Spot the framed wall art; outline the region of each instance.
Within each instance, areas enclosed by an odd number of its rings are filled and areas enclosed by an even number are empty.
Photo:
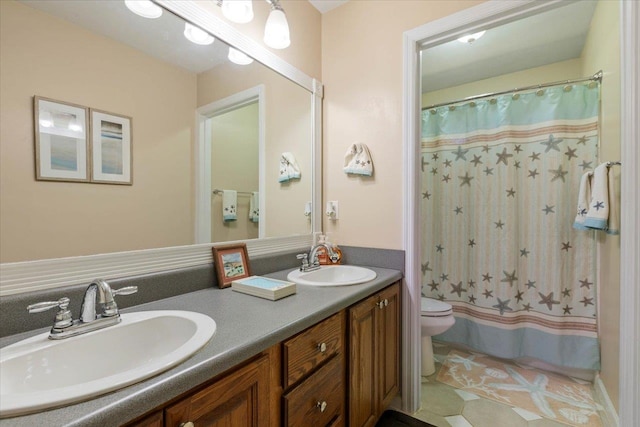
[[[237,244],[221,246],[214,246],[212,249],[213,253],[214,265],[218,282],[218,287],[223,288],[231,286],[232,281],[244,278],[251,276],[246,244]]]
[[[89,182],[89,147],[88,143],[89,129],[89,109],[83,106],[41,97],[34,96],[34,117],[36,180],[66,181]]]
[[[91,182],[117,184],[132,185],[132,118],[98,110],[90,109],[92,134],[90,147],[91,153]]]

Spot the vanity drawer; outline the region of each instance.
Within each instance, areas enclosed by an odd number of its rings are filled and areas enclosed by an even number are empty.
[[[283,383],[285,389],[293,385],[312,372],[320,365],[338,353],[342,353],[344,332],[344,313],[343,311],[306,330],[283,343]]]
[[[335,419],[341,419],[344,407],[345,397],[343,355],[339,355],[318,370],[306,380],[283,397],[284,405],[283,411],[284,425],[289,426],[326,426]]]

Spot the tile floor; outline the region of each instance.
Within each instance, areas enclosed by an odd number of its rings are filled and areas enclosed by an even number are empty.
[[[446,356],[452,348],[443,344],[435,343],[434,350],[436,357],[436,373],[430,376],[422,378],[422,399],[421,409],[412,416],[438,427],[567,427],[567,425],[553,421],[519,408],[514,408],[464,391],[435,380],[440,366],[437,355]]]

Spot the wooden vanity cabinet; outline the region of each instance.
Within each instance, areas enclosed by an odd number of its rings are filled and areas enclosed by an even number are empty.
[[[274,426],[314,426],[341,427],[347,424],[352,427],[373,426],[399,390],[400,300],[400,284],[395,283],[370,297],[310,327],[296,335],[266,350],[250,360],[162,406],[127,425],[127,427],[169,427],[190,426],[189,422],[196,426],[259,427]]]
[[[345,388],[345,358],[344,351],[346,313],[342,311],[282,343],[283,369],[283,407],[282,420],[284,426],[344,426]]]
[[[231,426],[236,427],[251,426],[266,427],[271,425],[271,414],[270,379],[271,361],[268,353],[263,353],[260,357],[248,364],[216,381],[209,386],[182,399],[164,410],[164,426],[169,427],[177,427],[186,425],[190,422],[197,426]]]
[[[349,387],[348,410],[350,427],[373,426],[398,392],[400,376],[399,371],[400,325],[400,284],[398,282],[349,308]]]

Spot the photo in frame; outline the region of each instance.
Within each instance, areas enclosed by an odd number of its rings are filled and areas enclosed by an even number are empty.
[[[115,184],[132,185],[132,118],[98,110],[90,109],[91,119],[91,156],[92,160],[91,177],[91,182]]]
[[[89,178],[89,109],[83,106],[37,96],[34,96],[34,116],[36,180],[88,182]]]
[[[248,277],[251,275],[246,244],[237,244],[212,247],[215,270],[219,288],[226,288],[231,286],[232,281]]]

